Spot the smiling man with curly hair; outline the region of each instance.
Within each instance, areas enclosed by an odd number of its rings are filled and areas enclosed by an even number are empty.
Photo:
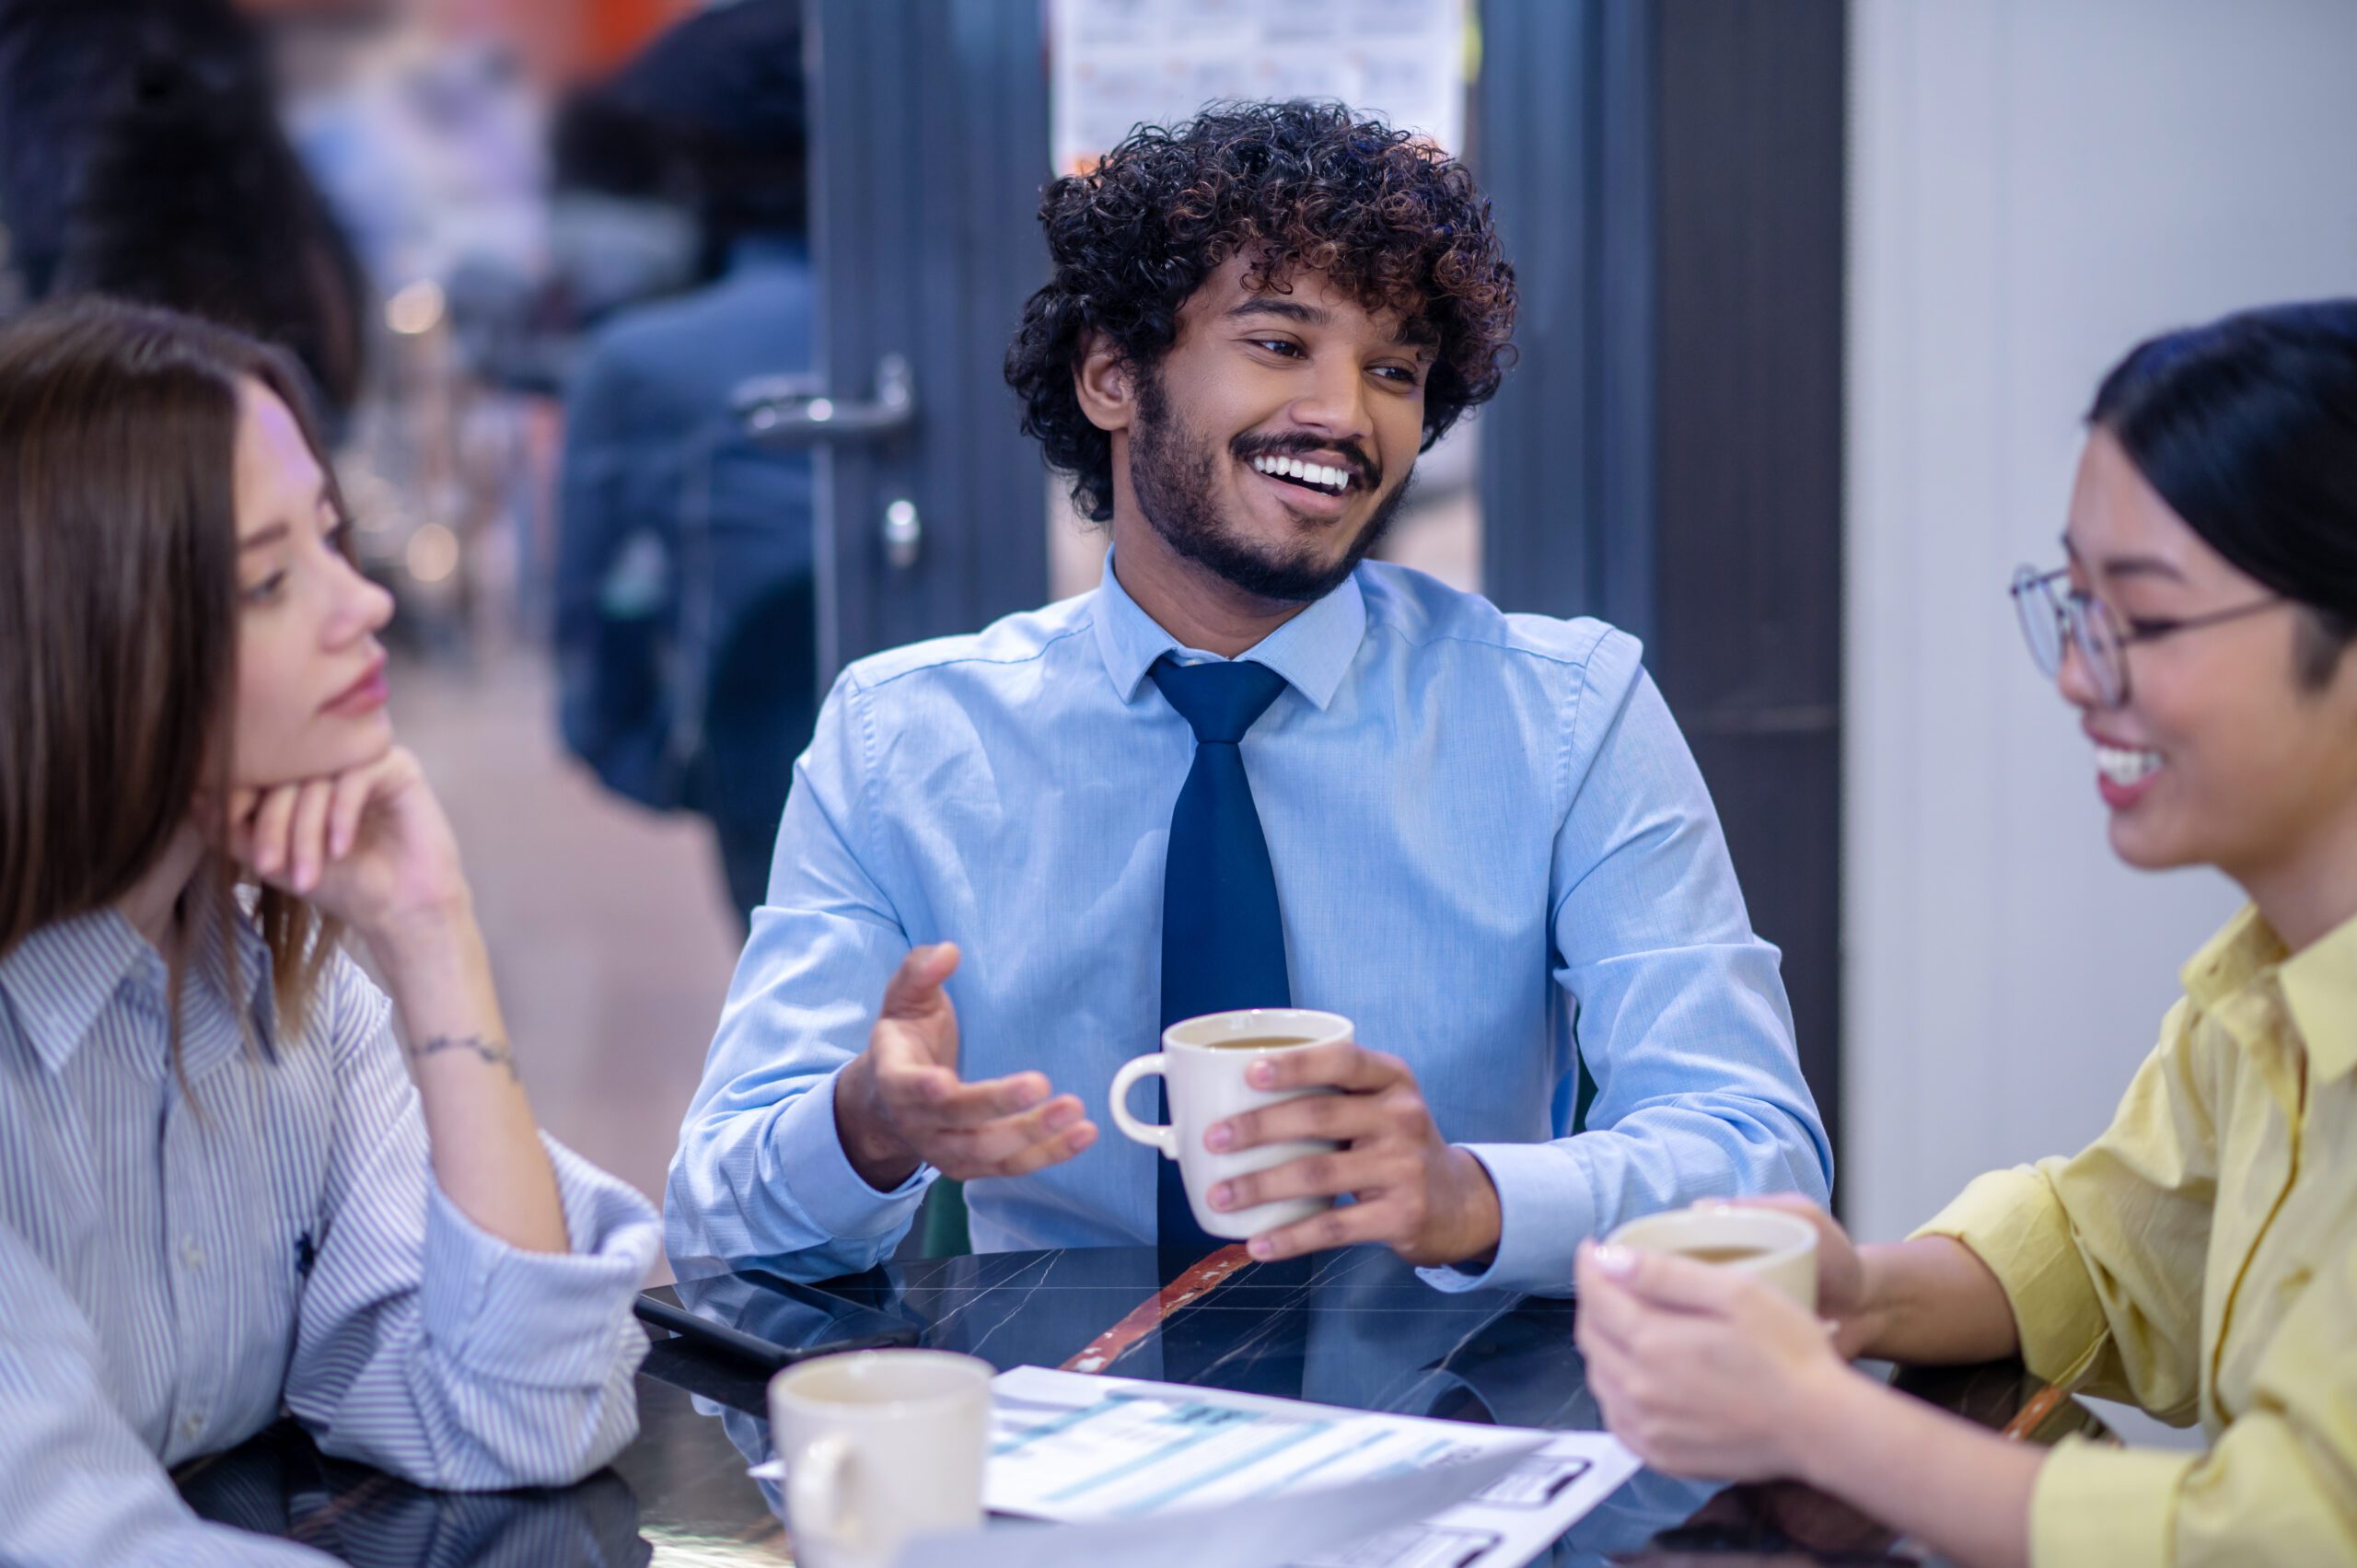
[[[974,1240],[983,1250],[1157,1242],[1167,1271],[1240,1236],[1262,1261],[1352,1243],[1386,1244],[1438,1286],[1568,1290],[1575,1244],[1632,1214],[1714,1194],[1829,1189],[1830,1152],[1796,1061],[1776,951],[1752,934],[1709,796],[1631,638],[1594,621],[1503,614],[1484,599],[1366,558],[1406,496],[1416,457],[1501,384],[1517,299],[1484,199],[1454,158],[1335,105],[1217,105],[1184,126],[1139,129],[1089,174],[1051,184],[1041,205],[1054,273],[1028,303],[1006,365],[1030,434],[1113,542],[1103,584],[1073,601],[853,664],[830,697],[787,804],[772,875],[670,1175],[669,1246],[681,1272],[755,1260],[814,1275],[859,1270],[891,1252],[935,1176],[985,1179],[970,1191]],[[1347,1015],[1357,1035],[1256,1063],[1260,1087],[1323,1090],[1186,1131],[1211,1151],[1247,1157],[1191,1202],[1174,1166],[1135,1141],[1097,1139],[1112,1073],[1176,1020],[1221,1009],[1291,1005]]]
[[[1341,109],[1258,105],[1209,114],[1178,131],[1142,129],[1087,177],[1057,181],[1041,208],[1056,275],[1030,300],[1006,366],[1051,466],[1072,473],[1074,504],[1097,522],[1117,518],[1126,479],[1133,505],[1173,550],[1264,601],[1306,603],[1336,587],[1379,540],[1406,495],[1413,459],[1499,387],[1517,302],[1513,270],[1502,256],[1488,208],[1463,166],[1398,131],[1355,122]],[[1306,381],[1316,338],[1350,354],[1353,374],[1373,384],[1345,410]],[[1299,458],[1341,471],[1341,487],[1278,475],[1264,484],[1222,467],[1213,439],[1251,474],[1256,458]],[[1241,429],[1201,430],[1173,406],[1168,374],[1185,378],[1181,399],[1212,398]],[[1258,352],[1239,362],[1203,354],[1215,337],[1246,343]],[[1298,404],[1306,390],[1316,401],[1286,420],[1261,405]]]

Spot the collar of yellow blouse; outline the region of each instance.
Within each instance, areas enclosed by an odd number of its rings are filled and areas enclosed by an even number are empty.
[[[2246,908],[2185,967],[2181,976],[2188,996],[2202,1012],[2230,1016],[2240,1010],[2237,1000],[2270,976],[2307,1057],[2314,1081],[2328,1080],[2357,1067],[2357,917],[2344,923],[2299,953],[2287,956],[2280,939],[2254,908]]]

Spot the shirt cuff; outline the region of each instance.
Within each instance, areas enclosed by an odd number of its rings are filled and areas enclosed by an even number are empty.
[[[2021,1167],[1981,1175],[1910,1238],[1945,1235],[1968,1247],[1995,1274],[2014,1315],[2025,1364],[2038,1376],[2067,1387],[2080,1378],[2107,1339],[2109,1329],[2066,1213],[2045,1173],[2036,1167]]]
[[[424,1328],[430,1341],[455,1362],[499,1381],[551,1388],[598,1387],[609,1381],[614,1363],[617,1328],[625,1325],[633,1297],[659,1254],[660,1225],[650,1204],[637,1191],[584,1161],[543,1132],[541,1141],[555,1173],[572,1252],[548,1253],[519,1249],[483,1231],[449,1199],[438,1183],[430,1180],[423,1282]]]
[[[939,1173],[922,1162],[911,1177],[888,1192],[873,1188],[853,1167],[842,1145],[835,1113],[835,1093],[841,1067],[809,1090],[787,1102],[769,1129],[770,1147],[780,1152],[789,1199],[821,1234],[838,1239],[864,1239],[884,1235],[911,1221],[923,1192]]]
[[[1447,1293],[1495,1288],[1545,1295],[1568,1295],[1572,1293],[1573,1255],[1579,1243],[1592,1234],[1596,1226],[1594,1195],[1577,1164],[1560,1144],[1549,1143],[1458,1144],[1480,1162],[1496,1190],[1502,1224],[1495,1255],[1480,1270],[1461,1265],[1420,1269],[1418,1273],[1428,1283]]]
[[[2172,1562],[2176,1498],[2189,1472],[2201,1459],[2200,1454],[2101,1446],[2076,1436],[2063,1441],[2046,1459],[2034,1484],[2030,1510],[2031,1568],[2056,1568],[2099,1562],[2108,1568],[2164,1568]]]

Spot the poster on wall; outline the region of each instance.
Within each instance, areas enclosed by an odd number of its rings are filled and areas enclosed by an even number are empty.
[[[1180,122],[1214,99],[1338,99],[1354,110],[1415,133],[1453,152],[1462,151],[1470,25],[1466,0],[1051,0],[1051,145],[1057,173],[1084,173],[1138,124]]]

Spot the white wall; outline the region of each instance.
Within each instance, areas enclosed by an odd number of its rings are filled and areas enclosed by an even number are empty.
[[[2072,715],[2028,667],[2003,588],[2016,562],[2056,562],[2081,414],[2103,369],[2142,335],[2259,302],[2357,290],[2357,2],[2327,0],[1854,0],[1852,60],[1846,887],[1846,1204],[1864,1237],[1901,1235],[1982,1168],[2077,1147],[2101,1129],[2176,993],[2176,970],[2238,900],[2212,873],[2143,877],[2111,859],[2088,754]]]

